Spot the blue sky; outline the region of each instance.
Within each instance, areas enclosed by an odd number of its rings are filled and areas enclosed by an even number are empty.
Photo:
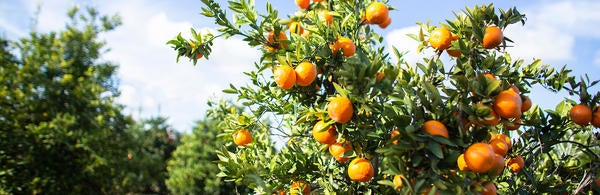
[[[258,48],[250,48],[237,37],[228,40],[218,39],[215,43],[210,61],[202,60],[195,67],[185,59],[175,64],[175,52],[164,43],[180,32],[189,33],[190,26],[203,32],[216,27],[212,21],[198,14],[202,5],[199,0],[180,0],[176,1],[156,0],[130,0],[126,1],[114,0],[24,0],[20,1],[8,0],[0,0],[0,35],[13,39],[25,36],[33,26],[31,19],[38,5],[42,8],[35,29],[42,32],[61,29],[67,20],[66,13],[67,9],[75,5],[82,7],[91,6],[98,8],[104,15],[117,13],[122,16],[124,24],[112,32],[106,34],[101,38],[107,41],[110,51],[104,55],[104,59],[120,64],[119,74],[121,95],[117,101],[127,106],[126,111],[136,117],[144,117],[161,115],[170,117],[169,123],[181,131],[189,131],[196,120],[203,118],[207,108],[206,101],[213,98],[222,96],[221,90],[227,87],[228,83],[241,84],[246,80],[242,73],[251,69],[259,54]],[[518,1],[514,0],[496,1],[452,1],[444,0],[422,1],[405,1],[391,0],[391,5],[398,9],[391,12],[392,24],[385,30],[377,29],[385,38],[388,44],[409,52],[407,60],[414,63],[418,57],[413,53],[417,44],[404,34],[416,32],[415,22],[431,20],[432,24],[437,24],[444,19],[453,17],[453,11],[458,12],[466,6],[494,3],[496,7],[507,9],[515,6],[529,18],[525,26],[515,25],[505,30],[505,35],[516,41],[516,47],[509,51],[512,55],[529,61],[535,58],[541,58],[544,64],[550,64],[558,68],[565,65],[574,70],[574,75],[588,74],[594,80],[600,79],[600,34],[597,29],[600,25],[600,1],[586,0],[540,0]],[[531,96],[534,102],[538,102],[542,107],[551,108],[566,95],[555,95],[537,87]],[[298,10],[292,0],[271,0],[274,7],[278,9],[281,18]],[[265,0],[256,0],[256,8],[264,9]],[[600,87],[596,87],[589,90],[596,93]]]

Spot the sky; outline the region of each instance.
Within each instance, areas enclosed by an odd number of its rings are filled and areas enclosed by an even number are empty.
[[[221,91],[231,83],[238,85],[244,84],[247,80],[242,72],[251,70],[259,55],[259,48],[251,48],[238,37],[216,40],[209,60],[202,59],[196,66],[184,58],[176,63],[176,53],[165,43],[181,32],[186,36],[191,28],[201,31],[208,31],[217,28],[213,21],[200,15],[202,3],[198,0],[181,0],[175,1],[155,0],[0,0],[0,35],[13,40],[26,36],[31,29],[43,32],[62,30],[67,20],[66,11],[73,6],[97,8],[102,14],[119,14],[123,20],[123,25],[101,37],[107,44],[108,52],[103,55],[103,59],[120,65],[117,76],[120,82],[119,87],[121,94],[117,101],[126,106],[125,111],[138,119],[154,116],[169,116],[168,122],[179,131],[189,132],[194,125],[194,121],[204,118],[208,100],[221,97],[232,98],[231,96],[224,96]],[[514,0],[492,1],[475,0],[461,1],[436,0],[426,1],[410,1],[390,0],[390,4],[397,9],[389,13],[393,22],[387,29],[376,28],[377,32],[383,35],[388,46],[394,46],[403,51],[409,51],[406,60],[410,63],[416,62],[419,56],[414,53],[418,44],[404,34],[417,32],[416,22],[430,22],[437,25],[446,18],[452,18],[454,12],[458,12],[467,7],[492,3],[497,7],[505,9],[516,7],[527,16],[526,26],[514,25],[505,30],[505,35],[516,42],[515,47],[509,50],[512,56],[530,62],[534,59],[542,59],[543,63],[558,68],[564,65],[573,70],[573,75],[588,74],[592,80],[600,80],[600,11],[600,1],[588,0],[538,0],[518,1]],[[567,94],[556,95],[538,87],[534,88],[530,97],[544,108],[553,108],[557,102],[562,100]],[[274,8],[279,10],[280,18],[294,13],[298,9],[293,0],[270,0]],[[265,0],[256,0],[256,7],[264,11]],[[37,22],[32,22],[38,6],[40,11]],[[593,93],[598,92],[599,86],[589,89]],[[225,6],[226,0],[217,0],[221,4]]]

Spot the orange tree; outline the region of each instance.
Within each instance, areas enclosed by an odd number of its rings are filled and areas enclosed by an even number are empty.
[[[251,82],[245,86],[231,86],[222,92],[235,95],[246,109],[239,113],[227,105],[213,105],[208,115],[220,116],[221,137],[233,145],[232,137],[242,130],[248,130],[252,142],[239,145],[235,150],[218,150],[220,176],[248,186],[258,193],[326,193],[354,194],[359,193],[387,194],[392,193],[464,194],[571,193],[597,191],[599,158],[598,134],[594,135],[593,125],[598,126],[600,92],[590,93],[597,82],[584,77],[576,79],[566,67],[555,69],[536,60],[531,63],[512,58],[504,49],[518,45],[502,34],[508,25],[525,22],[525,16],[515,9],[501,10],[490,5],[467,8],[454,18],[437,25],[419,22],[420,32],[410,36],[421,43],[417,51],[434,50],[433,56],[422,53],[422,60],[414,64],[406,64],[400,51],[392,49],[398,60],[393,62],[381,38],[373,29],[387,27],[391,21],[388,12],[394,10],[387,2],[344,0],[308,1],[297,1],[301,8],[291,16],[280,18],[276,10],[267,2],[266,13],[258,14],[251,0],[231,0],[227,5],[231,13],[226,13],[222,5],[211,0],[203,0],[202,14],[219,24],[218,35],[197,33],[192,29],[192,36],[189,40],[180,35],[168,42],[178,53],[177,58],[187,57],[195,62],[209,58],[214,38],[238,36],[263,52],[253,71],[245,73]],[[535,84],[553,92],[566,91],[575,99],[564,99],[553,109],[544,110],[534,105],[529,93]],[[275,149],[270,135],[279,135],[289,140],[283,148]],[[447,62],[440,60],[441,55],[450,55],[452,60]],[[588,109],[570,109],[577,104]]]

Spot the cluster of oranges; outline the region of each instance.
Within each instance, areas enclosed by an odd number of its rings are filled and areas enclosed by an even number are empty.
[[[459,50],[448,50],[452,45],[452,41],[456,41],[459,39],[459,35],[452,33],[448,28],[444,27],[435,28],[430,34],[428,42],[431,47],[439,51],[446,50],[449,55],[455,57],[460,57],[461,53]],[[496,26],[490,26],[486,28],[483,38],[481,42],[481,46],[486,49],[493,49],[499,46],[503,42],[504,38],[502,30]]]
[[[578,104],[572,107],[570,111],[570,117],[572,121],[576,124],[583,126],[585,126],[591,123],[593,127],[600,128],[600,106],[597,106],[593,112],[592,111],[587,105],[582,103],[583,104]]]
[[[316,67],[313,63],[304,61],[300,63],[294,68],[287,65],[283,65],[275,68],[273,73],[275,82],[280,88],[285,89],[290,89],[296,84],[303,87],[311,85],[314,80],[315,80],[317,75],[317,71]]]
[[[350,142],[344,139],[338,140],[337,132],[333,124],[322,121],[318,121],[314,126],[312,132],[314,139],[321,143],[329,145],[329,152],[338,162],[345,162],[349,160],[349,157],[344,157],[344,153],[354,150]],[[333,122],[343,124],[349,122],[352,118],[354,111],[352,103],[347,97],[338,96],[330,99],[329,103],[327,106],[327,111],[329,116]],[[352,160],[349,164],[347,169],[348,175],[352,180],[362,182],[368,182],[373,178],[375,170],[371,163],[368,159],[359,157]]]

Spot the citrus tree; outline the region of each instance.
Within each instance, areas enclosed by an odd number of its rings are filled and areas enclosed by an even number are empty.
[[[600,92],[592,87],[599,81],[591,81],[587,76],[573,77],[567,67],[556,69],[537,60],[530,63],[511,57],[505,48],[520,46],[503,34],[508,26],[525,22],[525,16],[515,8],[504,10],[488,5],[467,8],[439,25],[420,23],[420,31],[410,36],[421,44],[417,49],[422,58],[415,65],[403,61],[403,52],[393,48],[387,51],[382,37],[373,30],[387,27],[392,21],[388,12],[395,10],[384,1],[328,0],[295,0],[300,9],[290,16],[280,16],[275,8],[266,2],[266,13],[257,13],[252,0],[228,0],[228,14],[222,5],[211,0],[201,0],[205,4],[201,13],[219,25],[218,34],[192,32],[192,37],[186,39],[180,35],[168,42],[177,52],[177,60],[184,56],[195,62],[209,59],[214,38],[240,36],[251,46],[262,50],[262,55],[252,71],[246,73],[250,82],[245,86],[231,86],[222,92],[236,95],[238,100],[245,108],[244,112],[235,112],[222,105],[213,107],[209,113],[222,115],[219,125],[223,139],[238,146],[233,151],[224,147],[218,151],[220,176],[232,181],[245,184],[258,193],[323,194],[388,194],[392,193],[411,194],[481,194],[574,193],[598,191],[599,143],[596,127],[600,127]],[[537,106],[530,93],[535,85],[554,92],[565,91],[572,96],[556,103],[556,108],[543,110]],[[289,141],[285,147],[275,150],[270,139],[275,134]],[[443,55],[451,56],[452,61],[441,61]],[[425,54],[424,50],[433,51],[433,55]]]

